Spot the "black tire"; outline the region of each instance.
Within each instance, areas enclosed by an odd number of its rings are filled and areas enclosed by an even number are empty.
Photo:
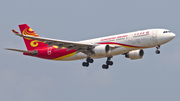
[[[106,64],[112,66],[113,65],[113,61],[107,61]]]
[[[107,65],[103,64],[102,67],[104,69],[108,69],[110,67]]]
[[[90,66],[89,65],[89,63],[86,63],[86,67]]]
[[[85,62],[84,62],[81,64],[85,67],[88,67],[89,65],[89,63]]]
[[[95,61],[93,59],[89,59],[88,61],[89,63],[93,63]]]
[[[156,54],[160,54],[160,51],[158,50],[155,51]]]
[[[95,61],[89,57],[85,60],[89,63],[93,63]]]
[[[103,63],[102,68],[105,69],[106,67],[105,63],[104,65]]]
[[[83,66],[85,67],[86,66],[86,62],[83,62],[82,65]]]
[[[110,61],[109,64],[111,67],[113,65],[113,61]]]

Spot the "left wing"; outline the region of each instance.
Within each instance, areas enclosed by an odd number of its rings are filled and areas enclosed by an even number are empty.
[[[42,42],[45,42],[43,43],[48,44],[48,48],[49,47],[53,45],[58,46],[57,50],[58,49],[59,49],[63,47],[64,47],[68,48],[67,52],[68,51],[72,49],[78,50],[76,51],[78,52],[83,51],[87,49],[91,49],[95,46],[91,44],[89,44],[85,43],[87,44],[76,42],[70,41],[60,40],[47,38],[39,37],[30,36],[21,34],[20,35],[17,31],[13,30],[12,30],[16,35],[22,37],[30,39],[35,40]]]
[[[83,43],[70,41],[60,40],[47,38],[39,37],[30,36],[21,34],[20,35],[17,31],[13,30],[12,30],[16,35],[22,37],[34,40],[40,41],[41,42],[45,42],[43,43],[48,44],[48,48],[49,47],[53,45],[58,46],[57,50],[58,49],[59,49],[63,47],[69,48],[66,50],[68,51],[72,49],[78,50],[77,51],[76,53],[81,52],[85,53],[86,54],[88,53],[85,51],[90,50],[92,49],[98,45],[100,44],[93,44]],[[110,45],[111,49],[119,48],[119,46],[114,45]]]

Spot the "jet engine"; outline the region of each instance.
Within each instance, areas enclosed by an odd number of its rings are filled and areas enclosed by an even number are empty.
[[[92,51],[97,55],[102,56],[109,54],[111,51],[111,49],[109,45],[100,45],[96,46]]]
[[[144,54],[144,52],[141,48],[141,50],[137,50],[131,51],[125,54],[126,59],[127,58],[130,58],[132,60],[139,59],[143,58]]]

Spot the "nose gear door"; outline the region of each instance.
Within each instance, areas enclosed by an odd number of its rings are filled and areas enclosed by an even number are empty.
[[[153,38],[157,37],[157,30],[153,30],[155,31],[152,31],[152,38]]]
[[[158,45],[157,44],[157,30],[153,30],[151,34],[152,34],[152,38],[150,38],[151,47],[152,46]]]

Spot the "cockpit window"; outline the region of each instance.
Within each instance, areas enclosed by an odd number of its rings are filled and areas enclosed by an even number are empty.
[[[171,31],[165,31],[162,33],[171,33]]]

